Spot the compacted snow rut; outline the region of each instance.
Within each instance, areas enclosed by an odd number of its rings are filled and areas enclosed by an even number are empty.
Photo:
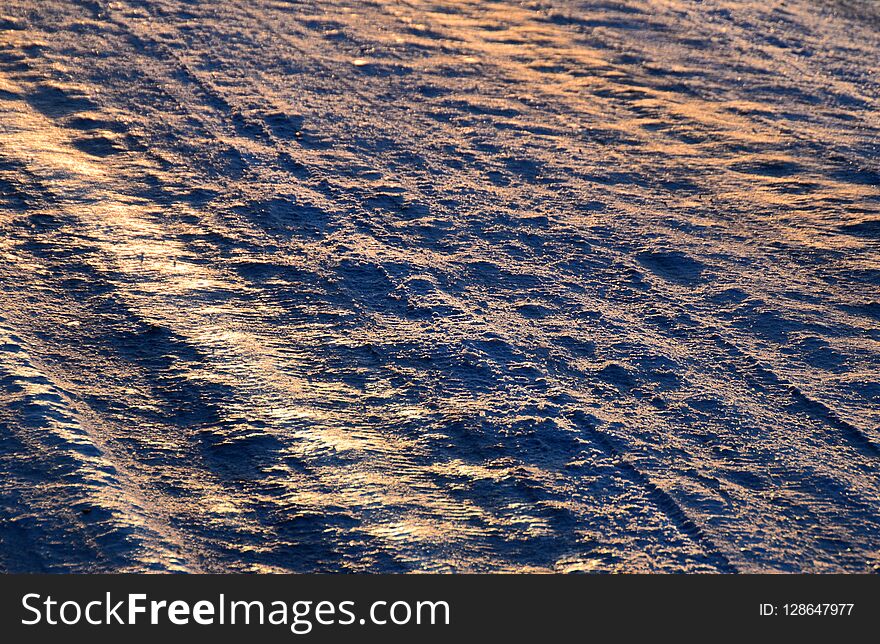
[[[100,0],[7,1],[0,12],[0,567],[10,571],[871,571],[880,567],[880,273],[877,114],[880,15],[870,2],[578,1],[531,2]]]

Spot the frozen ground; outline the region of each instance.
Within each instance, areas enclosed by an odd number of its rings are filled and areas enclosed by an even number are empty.
[[[676,0],[566,1],[2,0],[0,14],[0,568],[9,571],[868,571],[880,569],[880,114],[880,7],[873,2]]]

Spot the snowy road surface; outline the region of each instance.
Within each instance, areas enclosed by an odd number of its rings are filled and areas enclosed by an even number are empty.
[[[880,5],[869,1],[514,0],[4,0],[0,6],[0,571],[870,571],[880,569],[880,78]]]

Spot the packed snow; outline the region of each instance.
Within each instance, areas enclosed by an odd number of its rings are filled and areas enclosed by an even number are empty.
[[[880,82],[880,4],[864,0],[224,0],[4,0],[0,7],[0,570],[11,572],[161,571],[368,572],[867,572],[880,570]]]

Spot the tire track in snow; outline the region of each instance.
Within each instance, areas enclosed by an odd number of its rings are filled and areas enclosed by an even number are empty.
[[[0,382],[3,386],[1,427],[3,448],[0,454],[8,474],[2,485],[4,513],[2,520],[4,537],[0,546],[8,571],[62,571],[143,570],[192,571],[196,570],[181,552],[182,541],[168,526],[157,524],[145,499],[140,496],[130,476],[107,451],[99,437],[100,428],[78,412],[70,394],[35,364],[21,339],[9,330],[7,320],[0,318]]]

